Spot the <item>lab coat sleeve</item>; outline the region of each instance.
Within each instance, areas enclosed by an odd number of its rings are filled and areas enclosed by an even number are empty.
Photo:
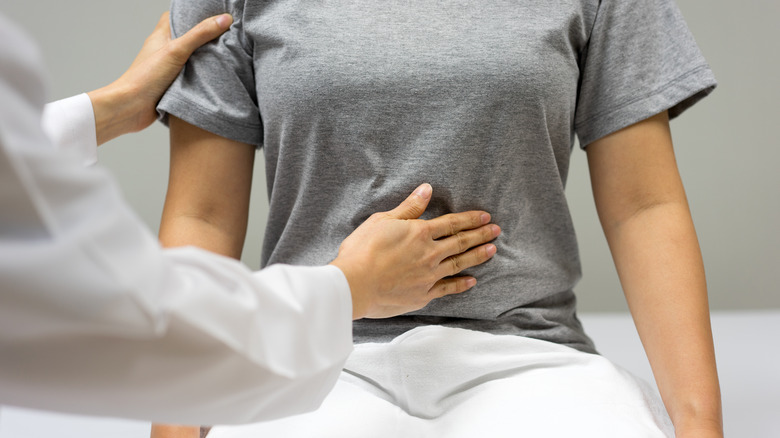
[[[84,165],[91,165],[97,162],[97,150],[96,127],[92,103],[86,92],[78,95],[46,104],[43,111],[42,126],[54,145],[59,148],[72,151],[77,154]]]
[[[113,179],[99,166],[83,168],[78,152],[56,150],[40,127],[44,97],[40,66],[34,46],[0,15],[0,145],[0,403],[78,413],[117,416],[183,424],[237,423],[270,419],[315,409],[332,387],[351,349],[351,300],[347,281],[338,268],[275,266],[253,273],[237,261],[193,248],[164,250],[122,199]]]

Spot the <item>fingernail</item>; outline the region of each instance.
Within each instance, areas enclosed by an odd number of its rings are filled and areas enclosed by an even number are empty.
[[[497,250],[497,249],[495,245],[489,244],[486,248],[486,252],[489,257],[491,257],[496,254]]]
[[[500,227],[496,225],[492,225],[491,228],[492,233],[494,237],[498,237],[496,236],[500,235],[501,231]]]
[[[216,17],[216,21],[219,27],[223,29],[227,29],[232,23],[233,19],[231,15],[229,14],[223,14]]]
[[[475,278],[467,278],[465,281],[466,287],[470,288],[476,285],[477,281]]]
[[[428,199],[431,196],[432,190],[431,184],[425,183],[416,189],[415,194],[420,197],[424,199]]]
[[[491,216],[487,213],[483,213],[480,218],[481,222],[482,225],[489,223]]]

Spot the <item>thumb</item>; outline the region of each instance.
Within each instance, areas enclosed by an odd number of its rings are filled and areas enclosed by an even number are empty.
[[[176,52],[183,57],[185,61],[195,50],[204,44],[212,40],[228,30],[233,21],[231,14],[223,14],[205,19],[180,37],[175,39],[172,43],[176,45]]]
[[[430,184],[426,183],[421,185],[396,208],[388,212],[389,216],[396,219],[417,219],[423,214],[427,207],[432,195],[432,188]]]

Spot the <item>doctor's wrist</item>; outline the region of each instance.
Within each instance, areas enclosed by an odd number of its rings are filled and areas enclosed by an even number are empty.
[[[134,109],[133,101],[136,93],[120,85],[113,83],[109,85],[87,93],[92,103],[95,121],[97,145],[101,145],[106,142],[127,133],[136,132],[144,128],[138,126],[137,110]]]
[[[368,312],[370,297],[369,290],[365,280],[366,275],[354,270],[349,263],[345,263],[337,258],[329,264],[335,266],[341,271],[349,286],[352,306],[352,319],[356,320],[364,318]]]

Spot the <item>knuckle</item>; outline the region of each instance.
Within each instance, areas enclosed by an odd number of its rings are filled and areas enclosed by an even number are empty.
[[[434,253],[429,253],[423,261],[423,266],[425,266],[432,275],[441,262],[441,257],[439,257]],[[434,283],[436,279],[434,277],[433,281]]]
[[[482,246],[484,247],[479,248],[479,250],[474,252],[473,258],[474,260],[474,264],[477,264],[482,263],[490,259],[491,257],[488,251],[488,247],[486,246]]]
[[[376,212],[372,214],[366,219],[366,222],[375,222],[383,220],[386,217],[387,213],[383,212]]]
[[[460,286],[461,281],[459,280],[455,280],[447,283],[446,292],[448,294],[453,294],[459,292],[460,288],[459,286]]]
[[[448,285],[447,294],[454,294],[460,292],[462,289],[462,285],[463,283],[461,279],[453,279]]]
[[[460,257],[455,256],[457,257],[451,257],[448,259],[451,266],[452,274],[450,275],[453,275],[460,272],[463,268],[461,265]]]
[[[454,278],[446,281],[442,288],[442,296],[454,294],[459,292],[461,288],[461,279]]]
[[[421,240],[426,241],[430,239],[432,233],[430,227],[427,222],[417,222],[417,226],[414,227],[415,233],[415,237]]]
[[[409,211],[413,216],[417,217],[421,216],[424,211],[423,207],[417,203],[411,203],[407,206]]]
[[[470,246],[467,238],[464,234],[466,233],[459,233],[455,235],[457,242],[458,253],[462,253],[467,250]]]
[[[447,294],[446,291],[447,285],[443,282],[437,282],[430,290],[428,294],[429,299],[432,300]]]
[[[457,220],[455,217],[451,217],[450,219],[449,217],[448,223],[449,235],[455,235],[458,233]]]
[[[482,225],[481,216],[482,216],[480,212],[473,212],[470,217],[471,221],[471,226],[472,228],[476,228]]]
[[[487,260],[487,258],[485,258],[486,252],[479,250],[475,250],[465,255],[462,265],[463,269],[474,266],[483,262]]]

